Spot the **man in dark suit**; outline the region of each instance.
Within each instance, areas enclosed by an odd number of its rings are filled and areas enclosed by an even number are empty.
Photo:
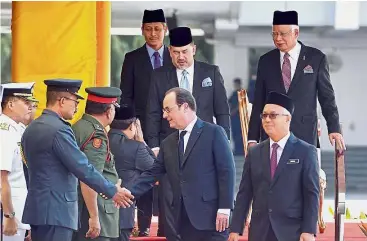
[[[292,122],[290,127],[295,136],[313,145],[317,146],[317,99],[318,99],[328,127],[329,137],[331,144],[335,142],[339,150],[344,150],[345,146],[343,138],[340,132],[339,119],[339,115],[335,99],[334,91],[330,81],[328,62],[324,53],[317,49],[312,47],[306,46],[297,40],[299,35],[298,16],[297,12],[293,11],[289,11],[285,12],[275,11],[273,19],[273,28],[272,33],[273,39],[276,49],[272,50],[261,57],[258,64],[258,69],[252,113],[250,120],[248,137],[250,147],[257,143],[258,141],[267,139],[267,135],[261,127],[260,114],[265,104],[266,96],[270,91],[274,91],[285,94],[293,100],[295,105],[295,112],[292,118]]]
[[[86,156],[77,145],[73,132],[67,120],[71,120],[76,111],[79,100],[83,98],[77,93],[83,81],[58,79],[59,80],[46,80],[47,90],[47,99],[46,108],[40,117],[33,121],[26,129],[22,137],[21,146],[24,155],[24,159],[27,164],[29,173],[29,187],[23,215],[22,222],[30,224],[32,230],[31,234],[32,240],[43,241],[71,241],[73,232],[78,229],[78,198],[77,189],[78,179],[86,184],[106,199],[111,199],[116,203],[123,206],[128,206],[132,203],[131,198],[133,198],[129,192],[121,188],[119,183],[115,184],[107,180],[89,163]]]
[[[146,109],[150,83],[150,75],[153,70],[162,66],[167,66],[172,65],[168,49],[163,43],[164,37],[167,31],[166,20],[162,9],[156,10],[145,10],[142,22],[142,33],[146,42],[143,46],[133,51],[126,54],[121,73],[121,84],[122,96],[121,100],[122,104],[134,105],[135,106],[137,118],[141,121],[143,131],[145,134],[146,118]],[[139,236],[147,236],[149,233],[149,228],[151,223],[152,213],[153,191],[148,192],[137,201],[137,206],[140,211],[138,213],[138,218]],[[159,236],[164,235],[163,231],[162,222],[159,222]],[[160,218],[162,213],[159,214]]]
[[[164,118],[169,122],[170,128],[177,129],[162,142],[158,158],[152,168],[142,174],[131,189],[132,194],[138,197],[150,189],[153,183],[161,176],[166,173],[173,192],[173,197],[171,205],[177,231],[183,241],[195,241],[226,240],[228,236],[229,215],[234,203],[235,170],[233,156],[226,134],[222,127],[203,121],[196,116],[196,101],[189,91],[181,88],[174,88],[168,91],[163,101]]]
[[[231,232],[229,241],[239,241],[239,235],[243,232],[245,220],[248,214],[250,205],[253,198],[251,223],[249,231],[249,241],[314,241],[318,217],[319,199],[319,170],[316,147],[307,143],[296,137],[290,131],[290,124],[294,108],[293,102],[285,95],[275,92],[270,92],[261,116],[263,127],[269,138],[249,150],[244,166],[242,177],[230,227]]]
[[[212,123],[214,118],[216,118],[216,123],[223,127],[227,134],[228,139],[230,139],[230,116],[228,103],[223,79],[217,66],[194,60],[196,46],[194,45],[190,29],[186,27],[180,27],[171,30],[169,35],[170,41],[170,53],[173,65],[168,67],[164,66],[153,71],[151,78],[151,84],[147,112],[147,119],[150,119],[147,123],[145,135],[149,146],[157,153],[162,140],[175,130],[169,126],[168,122],[163,117],[162,104],[166,91],[174,87],[181,87],[190,91],[196,99],[198,117],[205,121]],[[160,185],[164,190],[161,195],[165,198],[165,203],[160,203],[160,207],[164,210],[166,221],[166,236],[177,236],[173,226],[173,217],[169,205],[172,201],[172,192],[165,175],[160,181]],[[178,237],[173,240],[180,240]]]
[[[139,177],[141,173],[151,168],[156,158],[154,154],[144,142],[143,133],[141,129],[140,122],[136,117],[134,109],[132,106],[122,106],[116,113],[115,118],[111,125],[111,129],[108,134],[111,150],[114,156],[116,169],[120,179],[121,177],[124,187],[129,189],[135,180]],[[132,230],[134,226],[135,209],[135,205],[133,205],[125,209],[120,209],[119,226],[120,224],[120,234],[119,241],[128,241]]]

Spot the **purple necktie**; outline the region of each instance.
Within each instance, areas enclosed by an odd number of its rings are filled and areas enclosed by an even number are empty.
[[[291,66],[289,58],[289,54],[287,53],[285,53],[283,62],[282,67],[282,80],[283,78],[284,85],[286,92],[288,92],[291,82]]]
[[[154,69],[161,67],[160,55],[159,52],[154,52],[153,57],[154,55],[154,63],[153,61],[154,65]]]
[[[271,172],[271,178],[273,179],[277,166],[277,150],[279,146],[277,143],[273,143],[272,146],[272,151],[270,160]]]

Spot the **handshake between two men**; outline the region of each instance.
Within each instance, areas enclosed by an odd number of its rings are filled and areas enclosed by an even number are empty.
[[[116,186],[117,190],[116,194],[114,195],[112,199],[116,208],[120,208],[121,207],[125,208],[130,207],[133,203],[134,196],[131,193],[128,189],[124,188],[121,187],[121,179],[118,179],[118,181],[115,186]]]

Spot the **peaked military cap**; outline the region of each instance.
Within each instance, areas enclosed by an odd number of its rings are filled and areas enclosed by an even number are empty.
[[[107,104],[113,104],[117,107],[119,107],[119,105],[117,102],[117,98],[121,96],[121,92],[122,93],[120,89],[115,87],[89,87],[91,88],[86,88],[86,93],[87,91],[88,95],[87,101],[90,101],[98,103]]]
[[[79,99],[85,99],[77,93],[81,86],[82,82],[81,80],[67,79],[52,79],[50,80],[45,80],[44,82],[47,86],[47,91],[66,92],[68,92],[74,95]]]
[[[144,10],[144,13],[142,22],[143,24],[146,23],[159,22],[163,22],[165,23],[166,21],[163,10],[162,9],[159,9],[155,10]]]
[[[20,97],[29,101],[35,102],[39,102],[33,96],[33,88],[35,83],[34,82],[31,82],[27,83],[11,83],[3,84],[2,87],[3,94],[2,92],[3,98],[11,96],[18,97]]]
[[[298,13],[295,11],[283,11],[285,12],[279,11],[275,11],[273,15],[273,25],[298,25]]]
[[[193,42],[191,31],[191,29],[187,27],[176,27],[178,28],[174,28],[169,31],[170,45],[176,47],[180,47],[185,46]]]
[[[293,114],[294,110],[294,104],[292,100],[287,96],[283,94],[273,91],[268,94],[266,103],[264,104],[273,104],[278,105],[286,109],[291,113],[289,114]]]

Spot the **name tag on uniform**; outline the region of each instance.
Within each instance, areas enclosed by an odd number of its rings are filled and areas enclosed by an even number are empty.
[[[299,159],[289,159],[287,163],[285,164],[299,164]]]

